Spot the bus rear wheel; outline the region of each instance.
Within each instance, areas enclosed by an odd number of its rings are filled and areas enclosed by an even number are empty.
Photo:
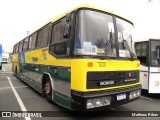
[[[44,90],[46,99],[50,102],[52,102],[52,90],[51,81],[49,80],[45,83]]]

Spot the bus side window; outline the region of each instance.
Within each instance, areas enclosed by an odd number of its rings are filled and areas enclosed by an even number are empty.
[[[28,38],[26,38],[23,42],[23,51],[27,51],[28,47]]]
[[[141,64],[146,65],[147,65],[147,43],[145,42],[141,42],[143,43],[136,43],[135,46],[137,57],[139,59]]]
[[[15,49],[16,47],[15,46],[17,45],[14,45],[13,50],[12,54],[13,53],[15,53]]]
[[[19,43],[17,43],[16,46],[16,53],[18,53],[19,45]]]
[[[13,53],[16,53],[16,46],[15,44]]]
[[[19,52],[21,52],[23,47],[23,41],[21,41],[19,47]]]
[[[61,22],[59,22],[54,25],[53,26],[52,31],[52,35],[51,44],[56,43],[60,42],[59,41],[59,35]]]
[[[39,48],[47,45],[49,40],[50,26],[51,25],[48,25],[44,27],[38,32],[37,45],[35,46]]]
[[[64,35],[64,30],[66,19],[67,18],[64,18],[62,19],[55,24],[53,25],[52,30],[52,34],[51,43],[52,45],[50,47],[50,52],[58,56],[63,56],[68,54],[69,53],[68,51],[70,50],[66,50],[69,48],[67,48],[68,42],[64,41],[67,39],[65,37],[64,39],[63,33]]]
[[[65,18],[62,19],[57,23],[53,25],[52,32],[52,37],[51,44],[55,43],[59,43],[64,41],[65,39],[63,36],[65,24]]]
[[[29,45],[28,49],[31,50],[29,49],[34,49],[36,44],[37,32],[36,32],[32,34],[29,39]]]

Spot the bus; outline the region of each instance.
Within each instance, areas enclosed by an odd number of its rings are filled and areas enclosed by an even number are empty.
[[[0,43],[0,71],[2,68],[2,45]]]
[[[135,46],[137,57],[140,61],[140,81],[142,85],[142,89],[147,90],[149,94],[150,93],[160,93],[160,39],[148,39],[150,40],[142,41],[135,42]]]
[[[3,53],[2,58],[2,63],[8,63],[9,59],[9,54],[7,53]]]
[[[14,45],[13,53],[12,66],[13,71],[16,76],[28,84],[40,93],[49,101],[53,101],[58,104],[69,109],[74,110],[86,111],[102,109],[124,104],[136,100],[140,98],[141,90],[141,85],[139,79],[140,63],[136,56],[132,39],[133,23],[127,19],[107,10],[89,5],[80,5],[52,19],[47,23]]]

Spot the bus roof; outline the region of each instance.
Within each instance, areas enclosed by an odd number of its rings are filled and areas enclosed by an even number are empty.
[[[51,18],[51,22],[54,22],[63,17],[68,13],[70,13],[74,11],[75,10],[82,8],[86,8],[93,9],[105,12],[115,15],[124,19],[132,23],[130,20],[120,15],[115,13],[112,11],[107,10],[99,7],[93,6],[86,4],[82,5],[80,5],[70,10],[68,10],[68,11],[63,13],[58,16],[57,16],[52,19]]]
[[[29,36],[41,28],[50,23],[52,23],[64,17],[65,15],[66,17],[66,14],[70,13],[78,9],[82,8],[86,8],[93,9],[105,12],[115,15],[128,21],[132,23],[133,24],[129,19],[127,19],[124,17],[120,15],[115,13],[112,11],[107,10],[99,7],[93,6],[86,4],[82,5],[80,5],[63,13],[53,18],[43,25],[34,31],[30,33],[30,34],[25,37],[25,38]]]

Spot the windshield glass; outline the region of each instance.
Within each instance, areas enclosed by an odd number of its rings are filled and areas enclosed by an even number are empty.
[[[88,10],[82,10],[78,12],[77,19],[76,18],[77,23],[76,36],[74,44],[74,54],[78,55],[82,55],[99,56],[105,56],[116,57],[115,37],[115,36],[112,16],[104,13]]]
[[[117,29],[118,37],[119,54],[120,57],[123,57],[130,58],[132,54],[133,59],[134,58],[136,58],[136,56],[133,44],[132,37],[133,29],[133,25],[130,23],[126,21],[119,18],[116,18]]]
[[[151,41],[151,65],[154,66],[160,66],[160,41]]]

